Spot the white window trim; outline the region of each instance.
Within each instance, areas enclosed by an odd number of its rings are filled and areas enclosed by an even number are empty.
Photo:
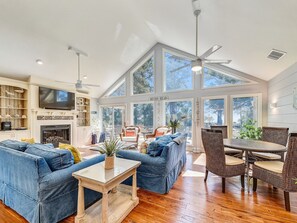
[[[231,95],[230,98],[230,123],[229,134],[232,138],[233,137],[233,133],[232,129],[233,125],[233,99],[236,98],[253,97],[257,97],[257,109],[258,107],[257,116],[257,126],[260,127],[262,126],[262,93],[258,93],[254,94],[247,94]]]
[[[153,128],[155,128],[155,115],[156,117],[155,108],[155,103],[150,101],[143,101],[141,102],[135,102],[131,103],[130,108],[131,108],[130,111],[131,109],[130,116],[130,121],[131,125],[135,125],[134,120],[134,105],[137,104],[152,104],[153,106]]]
[[[130,76],[130,92],[132,97],[135,96],[144,96],[151,95],[155,94],[156,90],[156,68],[155,64],[156,62],[156,58],[155,51],[153,51],[146,57],[138,63],[136,67],[132,70],[131,69]],[[154,81],[154,88],[153,92],[140,94],[134,94],[133,89],[134,88],[133,73],[137,70],[146,62],[153,57],[153,69],[154,75],[153,73]]]
[[[201,89],[205,89],[222,88],[233,87],[244,86],[256,84],[258,84],[258,83],[252,80],[233,74],[230,74],[223,70],[224,69],[214,68],[210,66],[204,66],[207,68],[213,70],[222,74],[230,77],[233,78],[244,81],[248,81],[250,83],[235,84],[231,84],[216,86],[205,87],[204,84],[204,72],[202,72],[201,77]]]
[[[196,109],[194,104],[195,102],[194,98],[186,98],[182,99],[176,99],[164,100],[162,106],[163,104],[163,112],[162,110],[163,116],[163,124],[165,127],[166,123],[166,102],[184,102],[191,101],[192,105],[192,130],[191,128],[192,136],[192,144],[187,144],[187,146],[193,146],[193,139],[195,139],[194,134],[195,122],[194,118],[195,118],[194,114],[195,116]]]
[[[228,125],[228,111],[229,113],[228,104],[228,99],[227,95],[223,95],[225,96],[211,96],[201,97],[202,104],[201,115],[201,127],[204,128],[205,128],[204,123],[204,104],[205,100],[222,99],[224,99],[224,125]]]
[[[110,97],[114,98],[125,97],[127,96],[127,89],[126,78],[124,78],[120,81],[110,90],[108,92],[104,97]],[[125,94],[121,96],[111,96],[112,93],[120,87],[124,82],[125,84]]]
[[[194,91],[194,84],[195,80],[193,71],[192,73],[192,84],[191,89],[186,89],[170,90],[166,90],[166,66],[165,57],[165,53],[168,53],[184,59],[189,60],[191,61],[192,59],[190,58],[175,52],[167,49],[164,49],[163,47],[162,52],[162,83],[162,92],[164,93],[168,93],[179,92],[179,93],[183,92],[187,92]]]

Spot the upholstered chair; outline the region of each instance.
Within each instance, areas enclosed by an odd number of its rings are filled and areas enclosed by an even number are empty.
[[[278,161],[258,161],[254,163],[253,168],[253,190],[256,191],[257,189],[257,179],[261,180],[277,188],[284,190],[285,206],[287,211],[290,211],[290,203],[289,192],[297,192],[297,185],[294,180],[297,176],[297,133],[290,133],[287,154],[284,162]]]
[[[289,128],[268,127],[267,127],[262,127],[262,140],[265,141],[273,143],[276,143],[281,145],[286,146],[287,144],[289,129]],[[277,160],[284,161],[284,152],[273,153],[253,152],[253,154],[256,158],[258,160]]]
[[[122,130],[121,134],[120,135],[121,141],[131,143],[135,143],[136,146],[138,146],[139,137],[140,133],[140,127],[136,126],[125,126]]]
[[[224,151],[223,136],[222,131],[218,130],[202,129],[202,140],[206,156],[206,168],[205,177],[204,181],[207,182],[208,173],[209,171],[221,177],[222,177],[222,192],[225,193],[225,178],[230,177],[237,176],[241,176],[241,185],[244,189],[244,183],[245,165],[243,160],[238,158],[226,155]]]
[[[225,147],[224,150],[226,155],[236,156],[238,157],[242,157],[242,151]],[[214,130],[221,130],[222,132],[223,138],[226,139],[228,138],[228,126],[211,126],[211,129]]]
[[[147,134],[145,135],[145,139],[154,138],[170,133],[172,131],[171,127],[165,126],[159,126],[161,127],[156,128],[152,134]]]

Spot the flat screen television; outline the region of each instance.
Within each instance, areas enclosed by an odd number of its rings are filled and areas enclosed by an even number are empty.
[[[67,110],[74,110],[75,108],[75,95],[74,93],[61,90],[52,89],[43,87],[39,87],[39,107],[41,108],[48,109]]]

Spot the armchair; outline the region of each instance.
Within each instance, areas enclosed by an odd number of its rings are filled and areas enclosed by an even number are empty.
[[[123,128],[121,133],[120,134],[121,141],[131,143],[135,143],[137,147],[138,144],[140,132],[140,127],[136,126],[127,126]]]
[[[145,135],[145,139],[154,138],[170,133],[171,133],[172,130],[171,127],[165,126],[159,126],[161,127],[157,127],[152,134],[147,134]]]

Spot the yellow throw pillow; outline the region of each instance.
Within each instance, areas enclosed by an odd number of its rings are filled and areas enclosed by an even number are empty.
[[[31,144],[34,144],[35,142],[34,138],[21,138],[21,141],[24,142]]]
[[[69,150],[72,154],[74,158],[74,162],[75,164],[81,162],[82,160],[81,154],[80,154],[79,150],[75,147],[69,144],[59,143],[59,148],[62,149]]]

